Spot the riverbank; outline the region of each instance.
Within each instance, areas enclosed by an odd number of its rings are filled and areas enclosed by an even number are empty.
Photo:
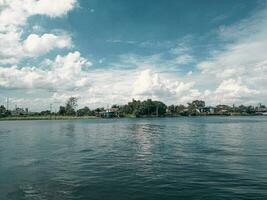
[[[80,116],[82,117],[76,116],[13,116],[15,117],[10,117],[0,118],[0,121],[18,120],[74,120],[91,119],[98,119],[98,117],[94,116]]]
[[[267,170],[267,133],[267,117],[179,117],[175,118],[141,119],[116,119],[48,121],[0,121],[0,169],[1,179],[0,200],[33,199],[78,199],[92,199],[92,195],[96,199],[124,199],[133,200],[134,191],[140,199],[167,199],[171,200],[184,199],[220,199],[267,199],[266,180]],[[238,188],[234,193],[232,187]],[[123,193],[118,189],[123,188]]]
[[[0,117],[0,121],[4,121],[29,120],[76,120],[95,119],[108,119],[106,118],[99,117],[93,116],[57,116],[51,115],[53,116],[12,116],[1,118]],[[227,117],[234,116],[238,117],[243,116],[247,116],[245,117],[252,116],[250,117],[259,116],[267,116],[267,115],[260,115],[256,114],[252,115],[241,115],[243,114],[236,115],[238,114],[232,115],[225,115],[214,114],[210,115],[195,115],[197,116],[190,115],[186,116],[180,115],[168,115],[159,117],[155,116],[147,116],[137,117],[133,115],[128,115],[120,118],[167,118],[186,117],[202,117],[219,116],[223,116]]]

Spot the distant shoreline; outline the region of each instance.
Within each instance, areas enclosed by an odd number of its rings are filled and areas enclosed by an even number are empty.
[[[8,117],[0,118],[0,121],[18,121],[37,120],[49,120],[53,121],[62,120],[78,120],[97,119],[145,119],[154,118],[152,119],[159,118],[170,118],[189,117],[249,117],[262,116],[266,116],[267,118],[267,115],[205,115],[189,116],[185,116],[179,115],[181,116],[176,115],[178,116],[163,116],[159,117],[153,116],[133,117],[124,117],[118,118],[120,117],[109,118],[105,118],[93,116],[51,116],[20,116]]]
[[[85,116],[81,117],[75,116],[44,116],[15,116],[13,117],[8,117],[0,118],[0,121],[12,121],[31,120],[74,120],[91,119],[100,119],[100,118],[93,116]]]

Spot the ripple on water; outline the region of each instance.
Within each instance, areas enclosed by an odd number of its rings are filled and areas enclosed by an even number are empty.
[[[236,119],[231,123],[231,118],[211,118],[183,118],[150,120],[146,119],[106,121],[73,121],[55,122],[49,127],[46,122],[31,122],[32,126],[26,125],[19,129],[11,126],[6,127],[1,130],[10,130],[10,132],[0,132],[0,148],[4,149],[5,153],[0,152],[0,160],[5,162],[0,163],[0,200],[63,199],[125,199],[129,200],[134,199],[167,199],[267,199],[267,134],[263,131],[267,129],[267,124],[264,120],[258,119],[252,120],[240,118]]]

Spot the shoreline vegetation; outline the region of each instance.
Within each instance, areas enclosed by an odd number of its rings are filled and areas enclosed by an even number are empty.
[[[137,117],[133,116],[115,117],[106,117],[86,116],[60,116],[56,115],[48,116],[18,116],[2,117],[1,116],[0,121],[25,121],[30,120],[28,121],[41,120],[55,120],[53,121],[60,120],[80,120],[107,119],[112,119],[116,118],[118,119],[122,119],[145,118],[149,119],[150,118],[169,118],[188,117],[212,117],[210,116],[216,117],[220,117],[237,116],[235,117],[241,116],[245,117],[246,116],[252,116],[250,117],[257,116],[266,116],[267,118],[267,115],[256,114],[252,115],[238,114],[227,115],[219,114],[215,114],[211,115],[198,115],[186,116],[178,115],[168,116],[170,115],[162,116],[147,116]]]
[[[77,120],[88,119],[111,118],[144,118],[167,117],[196,116],[250,116],[267,115],[267,110],[265,105],[259,104],[256,106],[251,105],[247,106],[241,105],[237,106],[233,105],[232,106],[226,105],[206,106],[205,101],[199,100],[192,101],[186,105],[172,105],[168,106],[162,102],[149,99],[142,101],[133,99],[132,101],[125,105],[113,105],[109,108],[102,107],[91,110],[87,106],[77,109],[78,105],[78,99],[74,97],[70,97],[67,101],[64,106],[60,106],[58,112],[51,112],[52,109],[39,112],[30,112],[28,108],[20,108],[16,107],[14,110],[10,110],[1,104],[0,109],[0,120]]]

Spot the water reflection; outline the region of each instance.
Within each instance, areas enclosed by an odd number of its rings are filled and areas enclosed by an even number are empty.
[[[267,162],[267,136],[266,132],[267,124],[267,118],[259,118],[252,120],[245,118],[217,118],[204,118],[142,119],[129,120],[59,121],[14,122],[0,125],[0,199],[94,199],[257,199],[266,199],[267,172],[266,168]]]

